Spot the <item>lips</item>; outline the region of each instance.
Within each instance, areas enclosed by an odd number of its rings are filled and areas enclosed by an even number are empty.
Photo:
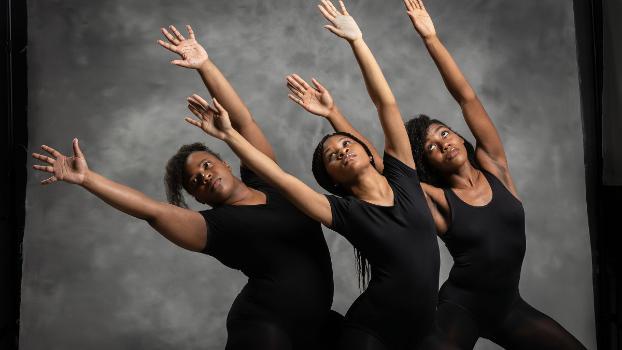
[[[356,154],[352,153],[349,153],[345,155],[342,160],[342,165],[346,166],[349,162],[351,159],[356,158]]]
[[[458,155],[459,151],[457,148],[453,147],[451,147],[447,152],[445,159],[450,160],[454,158],[454,157]]]
[[[208,189],[211,191],[213,191],[219,184],[220,186],[221,180],[222,182],[221,178],[218,178],[212,181],[208,184]]]

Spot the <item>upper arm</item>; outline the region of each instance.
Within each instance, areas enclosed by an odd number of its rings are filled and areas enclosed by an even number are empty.
[[[330,204],[325,195],[319,193],[292,175],[284,173],[286,174],[274,184],[283,194],[287,199],[306,215],[328,227],[331,227],[332,223],[332,214]]]
[[[158,208],[157,212],[149,222],[152,227],[170,241],[175,244],[183,248],[193,251],[202,251],[207,242],[208,230],[206,222],[202,215],[195,211],[179,207],[166,203],[162,203]]]
[[[506,165],[507,161],[503,145],[497,130],[478,97],[473,97],[461,103],[461,107],[464,118],[470,130],[474,136],[477,142],[477,149],[484,153],[493,161],[501,165]]]
[[[409,139],[397,103],[394,104],[382,105],[377,108],[379,116],[385,137],[385,152],[389,154],[415,170],[416,166],[413,157]]]
[[[421,186],[425,194],[427,203],[433,218],[438,235],[441,236],[448,230],[450,219],[450,209],[442,189],[430,185],[426,183],[421,183]]]

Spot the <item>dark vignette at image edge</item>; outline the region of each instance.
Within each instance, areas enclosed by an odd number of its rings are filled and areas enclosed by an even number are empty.
[[[603,118],[613,118],[612,114],[603,116],[603,45],[614,45],[613,38],[622,36],[619,30],[603,40],[603,4],[613,0],[573,0],[574,5],[576,36],[584,143],[584,157],[586,180],[586,196],[592,253],[598,349],[620,349],[622,336],[622,316],[621,291],[617,277],[620,273],[620,261],[614,250],[621,245],[615,227],[616,210],[622,200],[622,185],[605,185],[603,181],[603,166],[606,161],[615,162],[620,159],[603,159],[603,133]],[[2,7],[1,30],[4,50],[1,58],[3,69],[1,74],[4,87],[1,104],[5,117],[2,127],[3,149],[1,163],[7,165],[2,167],[0,226],[0,342],[0,349],[19,349],[19,314],[22,260],[22,245],[25,217],[26,166],[28,157],[26,63],[27,25],[26,1],[7,0]]]

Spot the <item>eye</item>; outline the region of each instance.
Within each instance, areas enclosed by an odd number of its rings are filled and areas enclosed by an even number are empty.
[[[350,140],[345,140],[344,139],[343,144],[344,147],[352,143],[351,142]]]
[[[332,152],[334,153],[329,154],[328,159],[329,161],[333,161],[336,157],[336,152]]]
[[[445,138],[446,137],[450,134],[449,133],[447,130],[443,130],[441,133],[441,137]]]
[[[429,144],[427,148],[428,150],[429,151],[434,151],[432,150],[436,149],[436,145],[434,144],[430,144],[430,146]]]

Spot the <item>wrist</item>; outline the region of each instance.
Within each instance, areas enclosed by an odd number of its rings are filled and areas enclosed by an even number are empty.
[[[233,128],[231,128],[224,131],[223,132],[224,137],[223,138],[222,140],[226,143],[229,143],[235,141],[236,137],[240,134]]]
[[[212,62],[210,60],[208,56],[196,69],[201,72],[209,72],[214,66]]]
[[[92,183],[93,176],[93,172],[89,169],[87,169],[85,173],[81,183],[79,185],[87,190],[89,187]]]
[[[364,43],[363,37],[362,36],[352,40],[348,40],[348,41],[352,46],[359,45]]]
[[[436,33],[432,33],[424,36],[422,36],[422,39],[426,45],[429,44],[434,43],[439,41],[439,39]]]
[[[335,105],[333,105],[329,110],[323,117],[329,120],[331,120],[336,117],[340,115],[340,112],[337,106]]]

